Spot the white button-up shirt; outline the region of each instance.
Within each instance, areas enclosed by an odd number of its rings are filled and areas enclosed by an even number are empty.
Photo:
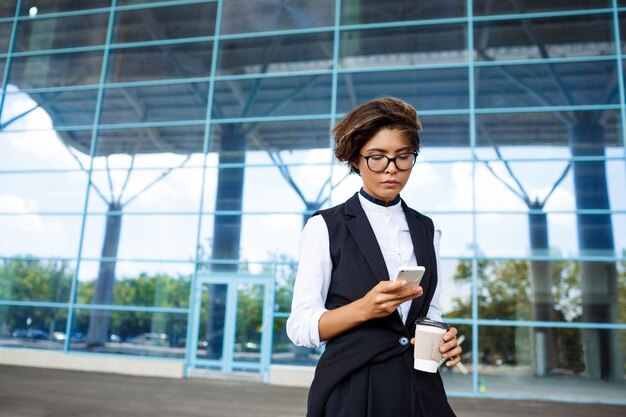
[[[325,304],[331,278],[332,268],[328,229],[322,215],[317,215],[308,220],[301,234],[299,263],[294,288],[291,313],[287,321],[286,328],[288,337],[298,346],[317,347],[321,345],[318,325],[320,317],[327,311]],[[359,199],[375,235],[383,255],[389,276],[380,278],[395,280],[398,268],[402,266],[416,266],[417,263],[405,215],[400,203],[387,207],[380,206],[368,200],[359,194]],[[429,318],[440,321],[442,313],[439,302],[439,297],[441,285],[438,283],[433,296],[428,313]],[[441,232],[436,223],[433,241],[439,272],[439,247]],[[412,301],[408,301],[397,307],[401,317],[405,323]],[[441,281],[441,274],[437,275]]]

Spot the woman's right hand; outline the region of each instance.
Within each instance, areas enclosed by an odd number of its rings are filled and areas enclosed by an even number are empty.
[[[421,286],[407,286],[407,281],[403,280],[399,281],[381,281],[363,297],[341,307],[324,312],[321,316],[318,322],[318,327],[320,340],[326,341],[368,320],[385,317],[391,314],[402,303],[419,297],[423,295],[423,290]]]
[[[385,317],[394,312],[402,303],[419,297],[423,295],[423,288],[420,286],[407,286],[407,281],[401,280],[399,281],[381,281],[366,294],[365,296],[358,300],[360,307],[365,315],[366,320]]]

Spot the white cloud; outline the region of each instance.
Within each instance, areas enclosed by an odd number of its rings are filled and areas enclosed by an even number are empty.
[[[18,196],[12,195],[0,195],[0,212],[9,213],[13,213],[10,215],[0,215],[0,227],[3,231],[16,232],[40,232],[45,229],[43,220],[41,216],[36,214],[25,214],[34,212],[38,209],[35,202],[31,200],[27,201]],[[23,212],[25,215],[18,215]]]

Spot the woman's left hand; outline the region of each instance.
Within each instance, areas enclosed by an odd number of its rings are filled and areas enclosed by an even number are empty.
[[[443,336],[443,342],[439,349],[442,354],[442,358],[449,359],[446,363],[446,366],[451,367],[456,365],[461,362],[461,357],[462,347],[458,344],[457,335],[457,330],[455,327],[451,327]]]

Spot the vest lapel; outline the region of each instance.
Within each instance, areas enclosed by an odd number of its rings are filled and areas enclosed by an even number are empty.
[[[420,314],[425,315],[428,311],[421,311],[428,293],[429,288],[433,283],[433,277],[437,276],[433,272],[436,265],[431,264],[430,247],[434,251],[432,239],[430,243],[425,228],[415,214],[409,210],[404,201],[401,202],[404,211],[409,229],[412,242],[418,265],[424,266],[426,270],[420,284],[422,286],[424,295],[412,301],[406,323],[406,327],[410,327]]]
[[[349,230],[372,270],[377,281],[388,280],[388,273],[380,247],[377,241],[373,230],[370,224],[358,198],[358,193],[345,202],[345,213],[348,217],[346,223]]]

